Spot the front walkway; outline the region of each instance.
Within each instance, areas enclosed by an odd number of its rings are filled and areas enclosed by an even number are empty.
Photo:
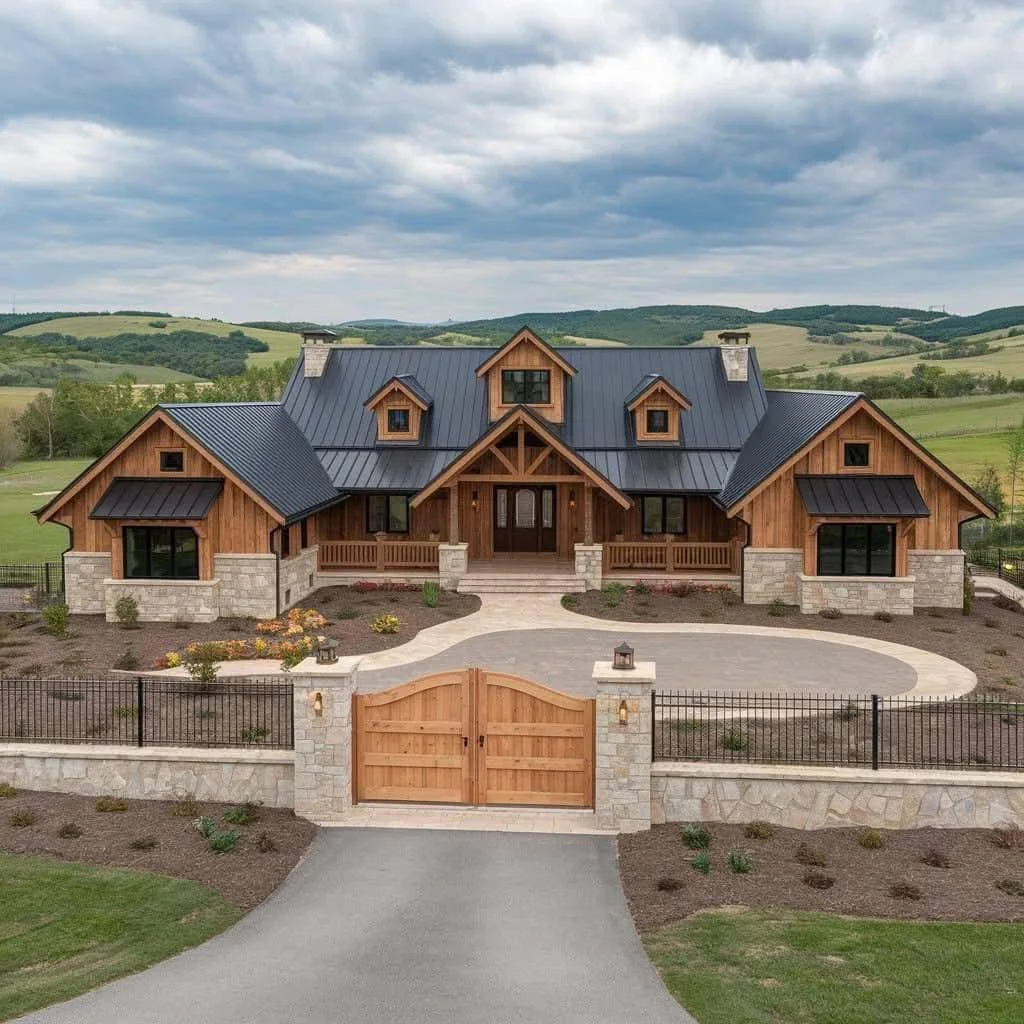
[[[473,832],[332,829],[321,832],[303,861],[277,892],[236,926],[198,948],[78,998],[24,1018],[26,1024],[222,1024],[233,1020],[250,1024],[600,1024],[695,1024],[667,993],[639,942],[618,880],[615,839],[603,837],[518,835]]]

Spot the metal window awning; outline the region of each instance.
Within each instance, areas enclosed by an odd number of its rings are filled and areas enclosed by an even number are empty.
[[[796,476],[798,492],[808,514],[812,516],[925,518],[931,515],[913,476],[891,476],[860,474]]]
[[[169,480],[146,478],[116,478],[89,515],[91,519],[144,520],[204,520],[223,488],[223,479],[189,478]]]

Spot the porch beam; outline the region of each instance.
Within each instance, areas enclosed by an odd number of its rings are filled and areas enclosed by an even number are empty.
[[[553,452],[553,447],[548,444],[526,470],[526,475],[529,476],[533,475],[536,469],[540,467],[544,462]]]
[[[449,536],[448,540],[451,545],[459,542],[459,522],[458,499],[458,484],[448,487],[449,513]]]
[[[517,472],[515,465],[500,450],[497,446],[493,445],[488,449],[507,470],[514,476]]]
[[[586,480],[584,476],[557,475],[536,475],[528,477],[517,474],[514,478],[506,474],[474,474],[462,478],[468,481],[488,483],[521,483],[525,484],[536,483],[573,483],[578,484]]]

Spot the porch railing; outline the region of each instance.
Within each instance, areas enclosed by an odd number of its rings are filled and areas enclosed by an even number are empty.
[[[323,571],[357,569],[380,571],[403,569],[436,569],[439,561],[439,541],[407,541],[375,538],[369,540],[347,541],[319,541],[319,569]]]
[[[737,542],[680,542],[669,541],[612,542],[604,544],[604,568],[611,571],[628,570],[671,572],[702,571],[735,572],[739,562]]]

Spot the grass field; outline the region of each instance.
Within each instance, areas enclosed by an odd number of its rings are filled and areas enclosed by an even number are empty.
[[[1019,1024],[1024,992],[1019,966],[1024,953],[1024,929],[1014,924],[950,924],[855,919],[815,913],[734,909],[703,913],[645,937],[645,946],[673,996],[703,1024],[954,1024]]]
[[[835,360],[844,351],[844,347],[809,342],[806,328],[783,325],[753,323],[742,328],[751,332],[750,344],[756,347],[758,362],[762,369],[782,369],[799,365],[822,366]],[[704,338],[697,344],[715,346],[719,344],[717,336],[718,330],[705,332]]]
[[[0,387],[0,409],[12,409],[18,413],[27,406],[40,392],[49,389],[37,387]]]
[[[31,514],[32,510],[46,504],[51,492],[59,491],[91,463],[90,459],[34,461],[18,462],[8,469],[0,471],[0,563],[39,562],[57,559],[68,546],[68,530],[53,524],[39,525]]]
[[[118,977],[135,972],[204,941],[235,922],[242,915],[215,892],[196,883],[122,869],[107,869],[40,858],[0,854],[0,875],[3,881],[3,911],[0,927],[0,1020],[5,1020],[72,997]]]

